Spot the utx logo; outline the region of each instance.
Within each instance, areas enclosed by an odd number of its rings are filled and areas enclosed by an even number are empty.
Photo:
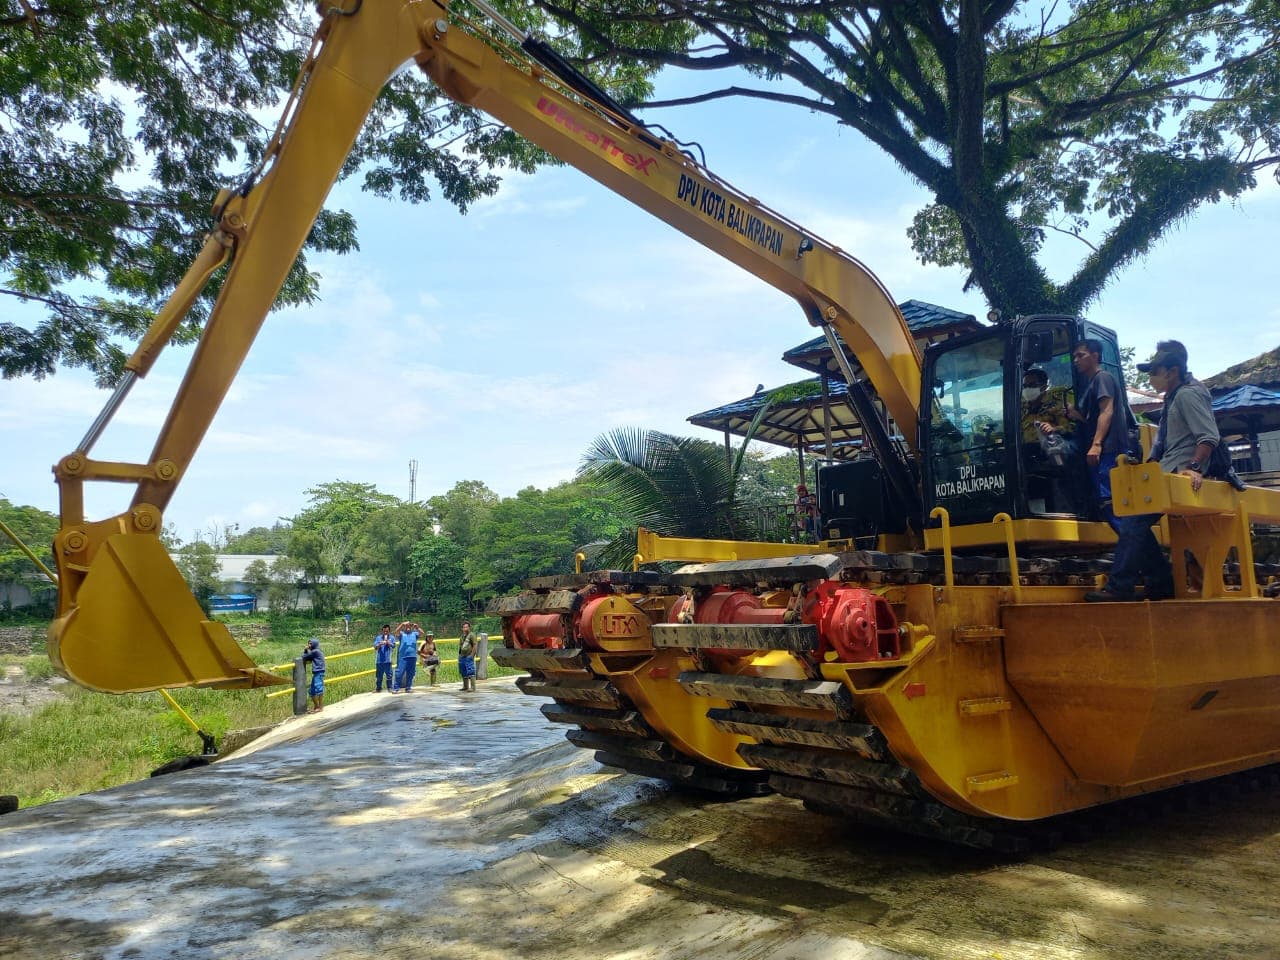
[[[581,123],[562,107],[545,97],[539,97],[538,110],[586,142],[596,147],[603,153],[613,158],[621,158],[625,163],[648,176],[656,169],[656,157],[644,155],[634,148],[618,143],[609,136],[591,129]]]
[[[634,637],[639,635],[640,631],[639,617],[635,614],[604,613],[600,618],[600,635],[610,637]]]

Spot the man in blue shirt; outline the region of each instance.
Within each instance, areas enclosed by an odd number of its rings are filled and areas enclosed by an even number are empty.
[[[422,630],[416,623],[407,621],[400,624],[396,632],[398,644],[397,649],[398,661],[395,686],[392,692],[411,692],[418,658],[418,641]]]
[[[383,681],[385,676],[387,692],[391,692],[393,688],[393,676],[392,672],[393,652],[396,645],[396,639],[391,634],[390,624],[382,624],[381,632],[374,637],[373,647],[375,654],[376,683],[375,692],[381,692],[383,688]]]
[[[312,678],[309,691],[313,708],[308,712],[316,713],[321,712],[323,706],[324,680],[326,669],[325,657],[319,646],[318,638],[311,638],[303,650],[301,660],[311,663],[312,673]]]

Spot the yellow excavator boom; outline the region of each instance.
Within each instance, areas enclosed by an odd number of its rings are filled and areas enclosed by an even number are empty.
[[[895,422],[915,425],[921,359],[907,325],[886,289],[861,262],[729,185],[667,141],[524,54],[454,16],[441,0],[366,0],[326,12],[256,184],[235,193],[224,192],[215,205],[216,224],[199,256],[130,359],[124,379],[76,449],[53,468],[60,488],[61,526],[53,544],[60,582],[57,617],[49,632],[53,661],[67,676],[88,687],[119,692],[188,685],[247,686],[285,681],[255,667],[222,625],[204,618],[158,540],[163,513],[250,348],[381,88],[406,62],[416,62],[451,99],[479,108],[684,233],[798,300],[810,322],[845,340]],[[145,375],[208,279],[228,259],[230,270],[147,463],[118,463],[91,459],[91,449],[136,380]],[[84,483],[111,482],[135,486],[130,509],[106,520],[90,521],[84,515]]]

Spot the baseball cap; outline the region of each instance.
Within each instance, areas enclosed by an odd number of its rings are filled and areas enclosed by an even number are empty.
[[[1148,373],[1154,368],[1174,368],[1183,369],[1186,362],[1185,356],[1174,350],[1158,350],[1149,361],[1136,364],[1138,372]]]

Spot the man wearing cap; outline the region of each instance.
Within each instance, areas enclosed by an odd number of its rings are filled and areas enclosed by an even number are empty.
[[[1209,392],[1188,373],[1186,349],[1176,341],[1162,341],[1150,361],[1138,364],[1138,370],[1149,375],[1153,388],[1164,394],[1164,411],[1156,444],[1152,450],[1152,460],[1158,460],[1163,471],[1189,477],[1194,491],[1199,490],[1213,454],[1220,441]],[[1144,576],[1147,586],[1145,599],[1165,599],[1173,595],[1172,569],[1152,531],[1152,525],[1160,520],[1160,513],[1119,518],[1121,526],[1112,569],[1105,589],[1087,594],[1085,599],[1091,602],[1134,601],[1136,578]]]

